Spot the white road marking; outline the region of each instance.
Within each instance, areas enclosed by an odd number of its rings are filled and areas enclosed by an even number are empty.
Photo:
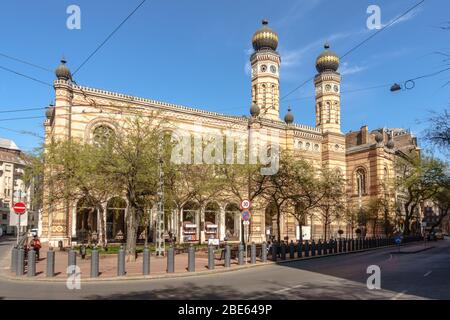
[[[396,300],[398,299],[407,292],[407,290],[403,290],[403,291],[397,294],[393,297],[392,296],[391,300]]]
[[[273,292],[269,294],[279,294],[295,289],[303,287],[306,287],[303,285],[296,285],[296,286],[284,288]],[[267,295],[266,293],[265,295],[261,295],[250,298],[248,299],[251,300],[255,300],[266,297]]]
[[[432,273],[432,271],[428,271],[428,272],[424,274],[424,277],[426,277]]]

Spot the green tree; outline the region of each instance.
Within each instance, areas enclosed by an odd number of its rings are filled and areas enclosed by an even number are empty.
[[[319,177],[319,193],[320,201],[318,205],[319,210],[318,211],[319,215],[324,227],[324,240],[327,241],[330,226],[334,220],[339,218],[343,213],[345,209],[344,202],[345,191],[344,190],[344,179],[341,174],[341,173],[335,170],[330,170],[325,168],[321,170]]]
[[[441,191],[443,187],[448,186],[448,165],[441,160],[428,156],[422,158],[418,157],[405,159],[401,158],[397,160],[396,164],[397,180],[396,178],[397,186],[404,199],[403,207],[405,215],[403,233],[408,236],[411,232],[411,222],[416,212],[425,201],[433,198]]]

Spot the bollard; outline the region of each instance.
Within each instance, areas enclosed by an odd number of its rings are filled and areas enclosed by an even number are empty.
[[[90,273],[91,278],[95,278],[99,276],[99,253],[96,246],[94,246],[94,247],[91,254],[91,275]]]
[[[342,253],[343,251],[343,243],[342,239],[339,239],[338,250],[339,253]]]
[[[348,251],[354,251],[355,249],[355,242],[353,238],[350,240],[349,246],[350,244],[350,250]]]
[[[240,244],[238,248],[238,263],[239,265],[243,265],[244,263],[244,245]]]
[[[276,242],[273,242],[272,245],[272,261],[277,261],[278,247]]]
[[[261,260],[263,263],[267,262],[267,247],[266,242],[264,242],[262,243]]]
[[[281,245],[281,260],[286,260],[286,243],[285,245],[284,240]]]
[[[311,245],[311,256],[315,256],[316,254],[316,245],[314,240],[312,240]]]
[[[76,251],[72,248],[71,248],[68,253],[68,267],[72,266],[76,266]],[[70,275],[70,273],[67,274]]]
[[[230,267],[231,265],[231,250],[229,245],[226,245],[225,250],[225,267]]]
[[[256,244],[253,242],[251,245],[251,264],[256,264]]]
[[[124,276],[126,272],[125,269],[125,251],[123,245],[122,245],[119,250],[117,257],[117,276]]]
[[[28,268],[27,269],[27,273],[28,277],[32,277],[36,276],[36,259],[37,255],[35,251],[32,249],[28,251],[28,260],[27,264]]]
[[[338,242],[335,240],[333,240],[333,245],[334,253],[338,253],[339,252],[338,249]]]
[[[297,245],[297,256],[298,258],[302,258],[302,243],[300,240]]]
[[[343,242],[343,252],[347,252],[348,247],[346,246],[348,246],[347,239],[344,239]]]
[[[188,271],[191,272],[195,272],[195,247],[191,244],[188,250]]]
[[[47,253],[47,261],[46,276],[49,277],[54,277],[55,275],[55,252],[54,252],[52,247],[50,247],[48,252]]]
[[[175,269],[175,255],[174,248],[172,247],[170,247],[167,252],[167,272],[170,273],[174,273]]]
[[[318,255],[322,255],[322,243],[320,239],[319,240],[317,246],[317,253]]]
[[[24,256],[25,254],[23,249],[22,248],[18,250],[17,258],[16,271],[16,276],[23,276],[24,274]]]
[[[360,249],[359,247],[360,243],[360,240],[358,239],[356,239],[355,244],[355,249],[356,251]]]
[[[214,247],[211,245],[209,245],[208,248],[208,269],[213,271],[215,262],[214,259]]]
[[[293,240],[291,240],[290,246],[289,250],[290,248],[290,259],[294,259],[295,257],[295,246],[293,242]]]
[[[18,251],[17,247],[15,245],[11,251],[11,258],[10,271],[12,272],[16,272],[17,261]]]
[[[360,250],[363,249],[364,241],[363,239],[360,239],[359,248]]]
[[[309,242],[307,239],[305,242],[305,257],[309,257],[310,249]]]
[[[145,276],[150,274],[150,251],[147,245],[144,247],[143,254],[143,275]]]

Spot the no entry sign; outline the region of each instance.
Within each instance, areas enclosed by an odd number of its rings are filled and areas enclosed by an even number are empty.
[[[24,214],[26,210],[26,206],[25,203],[21,202],[17,202],[13,207],[14,212],[19,215],[20,215]]]

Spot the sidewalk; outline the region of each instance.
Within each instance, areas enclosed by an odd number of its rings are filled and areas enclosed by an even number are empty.
[[[100,255],[99,264],[99,268],[100,274],[98,278],[90,278],[90,267],[91,261],[88,255],[84,261],[77,253],[77,258],[76,262],[81,272],[81,279],[92,281],[138,280],[156,278],[168,278],[190,276],[219,273],[247,268],[280,263],[285,263],[313,259],[326,259],[326,257],[355,254],[386,249],[396,249],[396,245],[384,246],[386,247],[369,248],[355,251],[305,257],[298,258],[296,253],[294,259],[290,259],[288,253],[286,261],[278,258],[277,262],[270,261],[270,255],[264,264],[258,256],[256,260],[256,264],[250,264],[250,257],[248,257],[247,263],[243,265],[238,265],[237,259],[231,259],[231,267],[225,269],[224,260],[219,260],[220,255],[216,253],[215,266],[214,270],[209,270],[207,266],[208,262],[207,253],[198,251],[195,256],[195,272],[188,272],[187,268],[188,264],[188,254],[177,254],[175,257],[175,273],[167,273],[167,257],[157,257],[152,255],[150,259],[150,276],[143,276],[142,270],[143,266],[142,254],[139,255],[135,262],[127,262],[125,267],[126,275],[121,277],[117,277],[117,254]],[[45,243],[40,253],[41,258],[36,265],[36,277],[28,277],[26,267],[25,270],[25,275],[21,277],[17,277],[15,273],[10,272],[9,267],[5,269],[4,275],[11,280],[40,281],[66,281],[67,277],[66,272],[68,265],[68,251],[60,251],[55,248],[55,277],[51,278],[46,278],[46,267],[47,261],[46,257],[48,248]],[[414,243],[401,244],[401,253],[408,253],[418,252],[434,248],[428,244],[425,248],[423,242]],[[9,263],[10,253],[5,260]],[[399,253],[397,251],[389,253]]]
[[[59,251],[56,247],[55,252],[55,278],[46,278],[47,253],[48,247],[45,243],[40,251],[40,258],[36,265],[36,276],[32,279],[67,279],[66,271],[68,266],[68,251]],[[150,259],[150,276],[156,276],[180,274],[195,274],[192,272],[188,272],[188,253],[175,255],[175,272],[171,274],[167,273],[167,257],[157,257],[153,254]],[[99,256],[99,268],[100,274],[98,280],[117,277],[117,254],[104,254]],[[143,277],[143,256],[141,252],[135,262],[126,262],[125,268],[126,272],[126,277]],[[84,259],[77,253],[76,265],[80,268],[82,279],[90,278],[91,261],[89,255]],[[208,266],[208,258],[206,252],[196,252],[195,257],[195,273],[203,271],[209,271]],[[220,260],[220,254],[216,253],[215,266],[214,270],[218,272],[233,269],[240,267],[236,259],[231,259],[231,268],[225,268],[224,264],[225,260]],[[11,277],[16,277],[15,273],[8,272]],[[263,264],[258,257],[257,264]],[[250,265],[250,258],[247,264]],[[25,273],[27,272],[25,266]]]

